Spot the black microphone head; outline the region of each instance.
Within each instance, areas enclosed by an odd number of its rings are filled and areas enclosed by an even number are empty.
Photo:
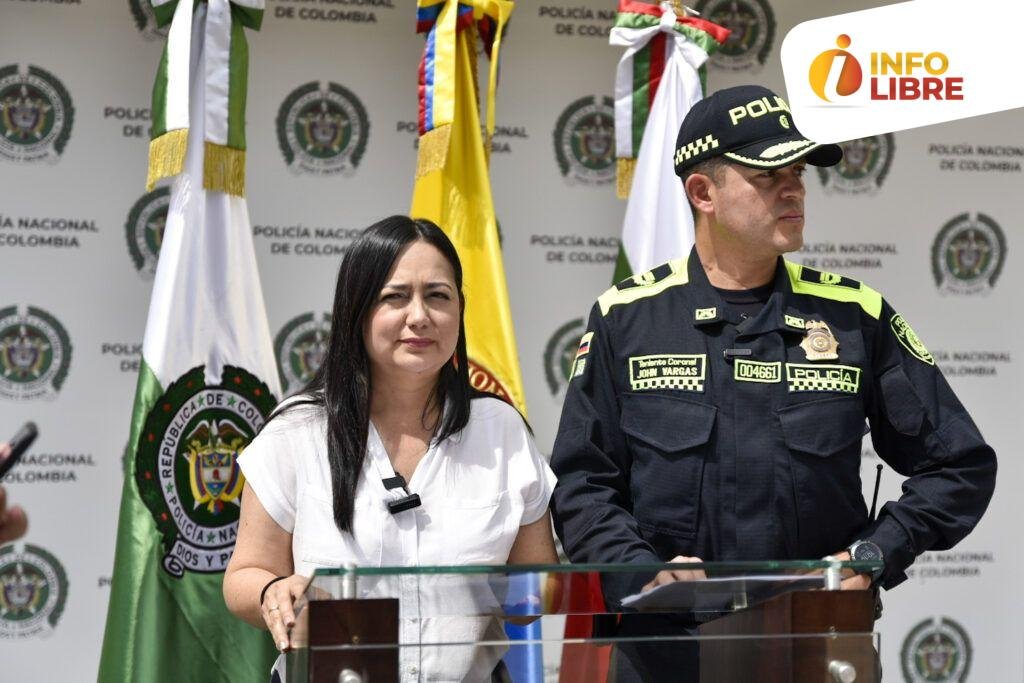
[[[421,500],[418,494],[413,493],[399,499],[389,500],[386,504],[390,514],[394,515],[404,511],[421,506]]]
[[[38,428],[34,422],[29,421],[23,425],[21,429],[12,437],[9,443],[11,450],[11,457],[19,457],[34,441],[38,435]]]

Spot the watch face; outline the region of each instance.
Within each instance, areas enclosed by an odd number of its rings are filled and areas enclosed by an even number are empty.
[[[882,556],[880,548],[875,544],[871,542],[860,542],[853,547],[852,560],[862,561],[881,560]]]

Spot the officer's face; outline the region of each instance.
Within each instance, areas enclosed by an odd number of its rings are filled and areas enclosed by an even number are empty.
[[[803,161],[777,169],[756,169],[729,163],[719,170],[709,190],[709,195],[714,207],[714,214],[711,225],[723,248],[742,250],[742,254],[747,258],[770,258],[799,249],[803,245],[804,207],[805,190],[802,178],[805,168]]]
[[[405,381],[415,376],[428,378],[437,375],[445,363],[450,362],[457,344],[461,311],[461,303],[455,282],[453,267],[439,250],[421,239],[410,244],[397,259],[364,325],[364,343],[370,362],[371,376],[374,382]]]

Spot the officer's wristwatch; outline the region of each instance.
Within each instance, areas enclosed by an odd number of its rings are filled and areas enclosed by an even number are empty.
[[[852,561],[875,561],[884,562],[884,557],[881,548],[874,542],[867,540],[858,540],[849,546],[848,551]],[[882,573],[882,567],[871,571],[872,582],[876,582]]]

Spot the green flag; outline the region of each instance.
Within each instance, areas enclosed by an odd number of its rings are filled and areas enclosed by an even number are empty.
[[[188,106],[192,113],[183,168],[172,184],[170,205],[153,288],[130,432],[128,470],[123,487],[112,587],[99,673],[99,681],[258,681],[267,679],[276,652],[269,636],[229,614],[222,596],[222,578],[236,538],[243,478],[236,459],[274,407],[280,391],[244,197],[204,188],[204,75],[208,54],[201,37],[207,29],[207,4],[199,3],[190,19],[192,32]]]

